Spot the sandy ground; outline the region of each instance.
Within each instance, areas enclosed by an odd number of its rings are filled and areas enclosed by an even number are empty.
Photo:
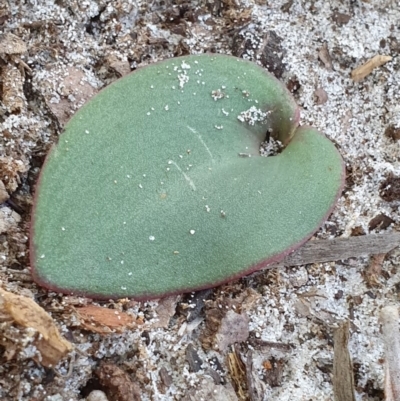
[[[314,125],[335,142],[347,165],[346,188],[333,214],[315,237],[323,239],[371,234],[399,229],[400,123],[400,25],[400,3],[388,0],[320,1],[202,0],[198,1],[68,0],[3,0],[0,4],[0,33],[17,35],[11,50],[0,46],[1,89],[0,96],[0,178],[4,184],[0,209],[0,281],[2,289],[32,298],[49,313],[65,338],[75,345],[74,351],[53,369],[38,363],[33,340],[35,334],[0,319],[0,399],[5,400],[82,400],[94,389],[104,390],[110,400],[333,400],[332,372],[334,329],[348,318],[350,322],[349,350],[354,365],[356,400],[383,400],[383,345],[378,318],[380,309],[387,304],[398,305],[400,288],[399,251],[394,251],[379,260],[367,258],[273,270],[205,292],[141,303],[125,300],[93,304],[91,300],[62,296],[37,287],[30,278],[28,245],[30,210],[35,183],[45,156],[70,116],[102,87],[137,68],[168,57],[206,52],[231,54],[257,62],[273,73],[289,87],[301,108],[301,123]],[[99,305],[136,318],[136,324],[120,333],[107,333],[83,324],[75,309],[81,305]],[[392,56],[391,60],[357,83],[350,78],[351,71],[377,55]],[[105,363],[116,375],[112,380],[104,379]]]

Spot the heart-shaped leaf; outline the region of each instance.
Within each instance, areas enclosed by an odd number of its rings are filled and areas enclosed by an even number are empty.
[[[329,215],[341,190],[344,176],[341,157],[332,143],[312,128],[297,128],[298,110],[287,90],[273,77],[257,65],[230,56],[214,55],[197,55],[172,59],[140,69],[109,86],[82,108],[68,123],[57,144],[48,156],[42,171],[37,189],[32,222],[31,261],[35,280],[51,289],[101,298],[120,297],[148,298],[213,286],[255,270],[281,259],[308,239]],[[260,144],[269,135],[287,145],[281,154],[271,157],[260,157]]]

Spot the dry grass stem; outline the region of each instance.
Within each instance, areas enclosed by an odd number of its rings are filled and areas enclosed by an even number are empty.
[[[375,68],[379,67],[392,60],[392,56],[379,55],[377,55],[362,65],[358,67],[351,72],[351,77],[355,82],[359,82],[369,75]]]

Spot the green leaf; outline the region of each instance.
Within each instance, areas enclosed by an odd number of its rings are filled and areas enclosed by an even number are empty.
[[[109,86],[84,106],[68,123],[57,144],[50,153],[42,170],[37,189],[32,222],[31,261],[35,280],[46,287],[59,291],[101,298],[120,297],[149,298],[214,286],[279,260],[307,240],[329,215],[342,189],[344,173],[342,159],[332,143],[312,128],[297,128],[298,109],[288,92],[277,80],[257,65],[230,56],[214,55],[196,55],[172,59],[140,69]],[[259,147],[267,132],[287,145],[283,152],[273,157],[260,157]]]

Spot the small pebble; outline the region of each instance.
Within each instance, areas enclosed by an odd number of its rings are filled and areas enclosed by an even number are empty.
[[[86,401],[108,401],[108,399],[106,395],[103,391],[97,390],[93,390],[86,399]]]

